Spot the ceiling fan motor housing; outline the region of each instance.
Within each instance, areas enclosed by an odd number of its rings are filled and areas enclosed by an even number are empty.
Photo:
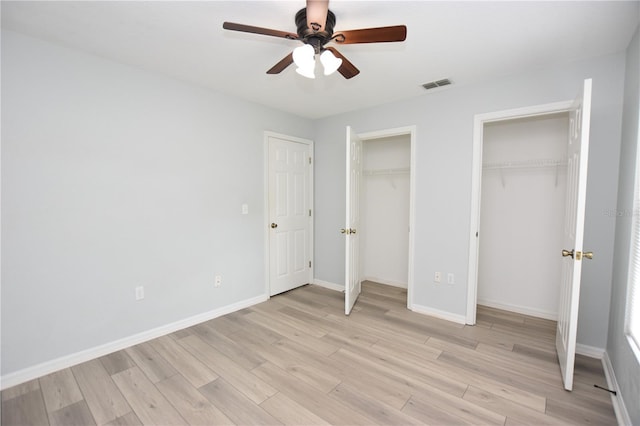
[[[335,14],[329,10],[327,12],[327,19],[324,31],[319,31],[313,28],[315,23],[311,23],[312,29],[307,24],[307,20],[306,7],[296,13],[295,20],[297,28],[297,33],[303,43],[311,45],[314,49],[316,54],[320,53],[322,47],[331,40],[336,20]],[[317,28],[321,28],[321,24],[318,24]]]

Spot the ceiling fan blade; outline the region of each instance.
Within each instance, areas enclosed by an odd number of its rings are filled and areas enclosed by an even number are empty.
[[[362,29],[354,30],[340,31],[333,36],[335,42],[341,44],[369,43],[388,42],[398,42],[406,40],[406,26],[402,25],[398,26],[394,26]]]
[[[324,31],[327,19],[328,9],[328,0],[307,0],[306,5],[307,27],[315,31]]]
[[[293,59],[293,53],[291,53],[285,57],[271,68],[267,72],[267,74],[277,74],[281,72],[294,62]]]
[[[326,49],[330,51],[338,58],[342,59],[342,65],[338,68],[338,72],[344,76],[347,79],[354,77],[361,72],[348,60],[336,49],[332,47],[326,47]]]
[[[258,27],[235,23],[229,22],[223,22],[223,28],[227,30],[252,33],[256,34],[265,35],[289,39],[293,40],[297,40],[300,38],[297,34],[288,32]]]

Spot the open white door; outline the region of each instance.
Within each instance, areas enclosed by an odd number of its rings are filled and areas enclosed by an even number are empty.
[[[568,146],[567,198],[565,207],[564,246],[561,255],[565,257],[562,267],[562,276],[561,280],[556,337],[556,346],[565,389],[572,390],[574,369],[579,301],[582,260],[583,256],[591,259],[592,253],[583,253],[584,220],[586,195],[590,118],[592,81],[589,79],[584,82],[583,92],[577,98],[570,112],[570,124]]]
[[[346,134],[346,218],[345,228],[341,230],[345,237],[345,314],[349,315],[361,291],[358,230],[359,226],[359,210],[360,182],[362,171],[362,142],[351,128],[347,125]]]
[[[281,293],[311,282],[311,234],[312,230],[311,205],[311,145],[303,141],[289,140],[272,135],[268,135],[268,187],[269,239],[269,292],[271,296]]]

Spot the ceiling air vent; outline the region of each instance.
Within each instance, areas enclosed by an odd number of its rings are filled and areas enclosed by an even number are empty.
[[[448,79],[441,79],[443,80],[439,80],[426,83],[422,85],[426,90],[428,90],[452,84],[452,82]]]

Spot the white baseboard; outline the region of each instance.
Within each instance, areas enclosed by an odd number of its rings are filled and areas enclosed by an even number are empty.
[[[344,285],[337,284],[330,282],[317,279],[313,279],[313,284],[329,289],[337,291],[342,292],[345,290]]]
[[[151,340],[182,329],[243,309],[268,300],[268,295],[261,295],[256,297],[248,299],[168,324],[111,342],[68,355],[30,367],[7,374],[0,378],[0,389],[3,390],[8,388],[87,361]]]
[[[557,313],[545,311],[540,310],[522,306],[502,303],[494,301],[483,299],[477,298],[477,304],[497,309],[499,309],[522,314],[550,320],[557,321]]]
[[[605,351],[602,358],[602,362],[607,383],[609,389],[615,390],[617,394],[611,394],[612,405],[619,425],[632,426],[631,419],[627,410],[617,382],[616,375],[607,352]]]
[[[401,282],[389,280],[384,279],[375,277],[365,277],[361,280],[364,281],[370,281],[390,286],[402,288],[407,289],[408,286],[406,282]]]
[[[582,355],[593,358],[599,359],[603,359],[605,353],[605,349],[590,346],[577,343],[576,346],[576,353]]]
[[[466,315],[459,315],[444,311],[439,310],[432,308],[420,305],[415,305],[415,304],[408,308],[415,312],[431,316],[453,322],[461,324],[466,324]]]

